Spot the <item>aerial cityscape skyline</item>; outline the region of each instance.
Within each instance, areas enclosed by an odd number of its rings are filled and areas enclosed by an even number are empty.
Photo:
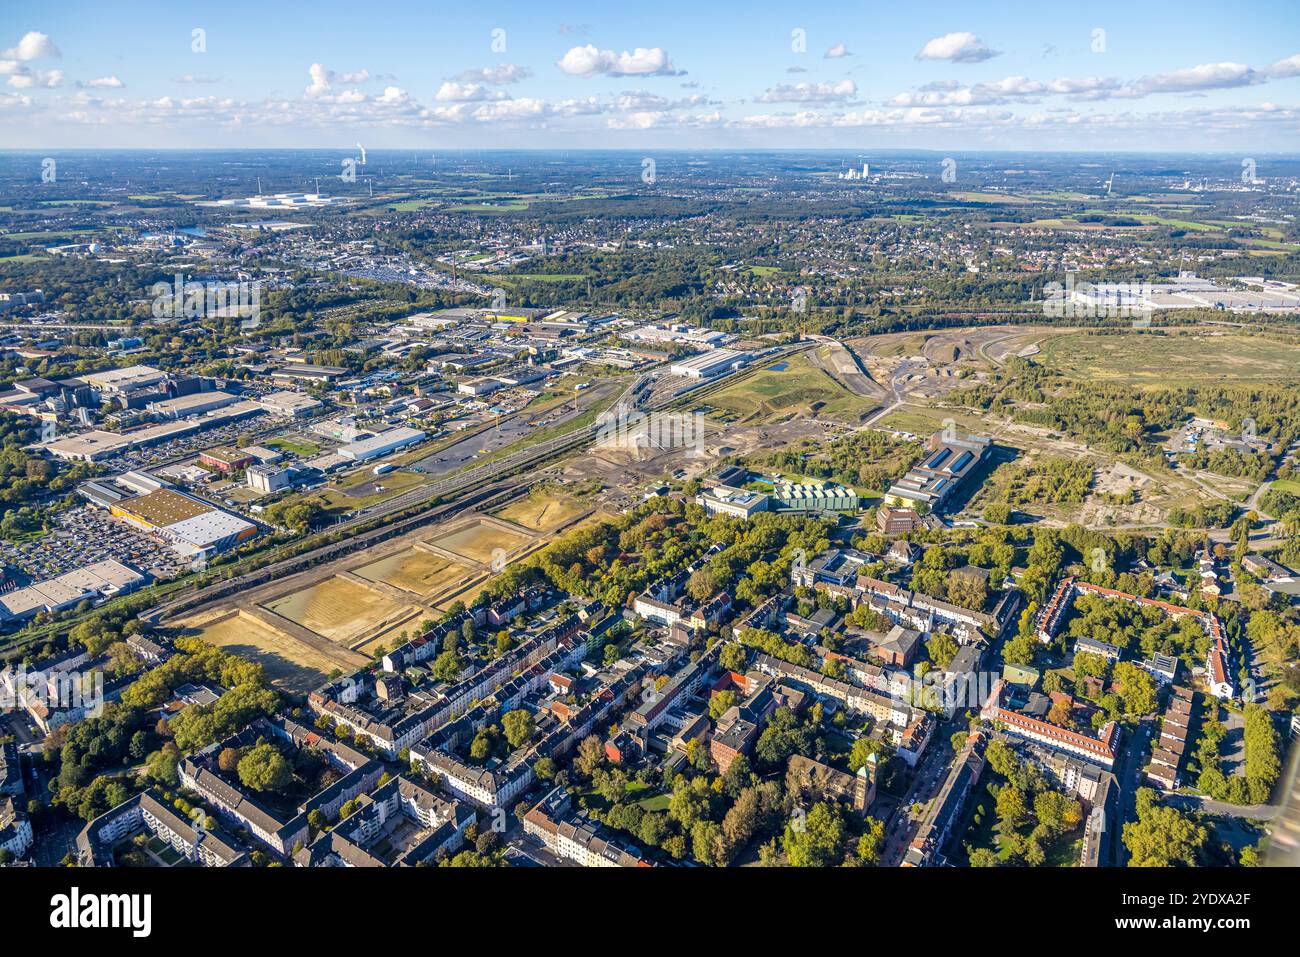
[[[834,5],[568,2],[479,5],[45,0],[0,9],[0,911],[19,934],[186,949],[195,936],[348,949],[445,945],[449,932],[494,943],[518,929],[590,947],[722,921],[769,949],[984,942],[1046,947],[1182,931],[1240,950],[1253,930],[1286,932],[1300,845],[1300,27],[1291,3],[958,3]]]

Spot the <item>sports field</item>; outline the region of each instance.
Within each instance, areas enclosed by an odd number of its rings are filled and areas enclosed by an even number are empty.
[[[340,577],[335,577],[266,603],[264,607],[334,642],[348,645],[366,631],[411,610],[405,607],[364,586]]]

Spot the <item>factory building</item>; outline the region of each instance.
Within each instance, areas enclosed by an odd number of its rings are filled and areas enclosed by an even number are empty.
[[[707,379],[739,368],[748,363],[750,357],[747,353],[721,348],[698,354],[672,364],[669,371],[673,375],[698,380]]]
[[[341,446],[337,449],[337,454],[355,462],[364,462],[404,447],[423,441],[427,435],[423,431],[407,427],[397,427],[380,434]]]

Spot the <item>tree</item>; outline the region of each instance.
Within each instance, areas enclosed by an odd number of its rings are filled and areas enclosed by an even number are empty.
[[[716,722],[731,707],[736,703],[737,696],[735,691],[728,689],[715,694],[710,698],[708,709],[710,717]]]
[[[145,771],[146,775],[155,782],[171,787],[175,786],[180,782],[177,770],[180,757],[179,751],[173,746],[168,746],[150,755],[146,762]]]
[[[495,726],[486,726],[478,731],[471,743],[470,750],[470,756],[474,761],[482,763],[495,751],[499,738],[499,732]]]
[[[432,670],[433,676],[440,681],[449,682],[454,680],[463,669],[463,664],[457,651],[452,650],[443,652],[435,659]]]
[[[955,639],[949,634],[945,632],[935,632],[926,645],[931,661],[940,668],[946,669],[958,652],[959,647]]]
[[[848,767],[850,772],[856,774],[858,770],[870,763],[872,757],[877,754],[880,749],[879,743],[868,737],[864,736],[855,740],[848,758]],[[966,737],[963,733],[963,742]]]
[[[145,758],[148,753],[149,741],[149,737],[146,732],[141,730],[134,733],[131,738],[128,751],[131,757],[137,760]]]
[[[1020,825],[1028,813],[1028,809],[1024,792],[1013,784],[1008,783],[999,789],[996,804],[997,813],[1000,820],[1008,828],[1014,828]]]
[[[1119,686],[1119,691],[1127,713],[1135,715],[1143,715],[1153,713],[1158,707],[1156,684],[1152,675],[1132,662],[1128,661],[1120,661],[1114,665],[1112,678]]]
[[[1208,836],[1206,829],[1172,807],[1160,806],[1152,789],[1142,788],[1137,793],[1137,806],[1138,820],[1123,824],[1122,839],[1130,854],[1128,865],[1133,867],[1195,866],[1198,852],[1204,845]]]
[[[1071,702],[1069,698],[1062,698],[1055,701],[1049,711],[1047,718],[1048,722],[1061,727],[1072,728],[1074,724]]]
[[[989,848],[980,847],[968,850],[968,862],[970,867],[999,867],[1001,862],[996,852]]]
[[[966,608],[978,610],[982,609],[987,599],[988,592],[987,581],[980,575],[962,571],[958,571],[951,574],[948,580],[947,591],[947,597],[948,601]]]
[[[594,735],[589,735],[579,743],[575,760],[575,766],[580,773],[589,779],[604,762],[605,758],[604,748],[599,738]]]
[[[838,865],[843,857],[844,825],[837,807],[824,801],[814,805],[800,823],[797,819],[786,826],[783,838],[784,850],[791,865],[797,867],[829,867]]]
[[[221,771],[228,773],[235,773],[240,757],[239,751],[232,747],[226,747],[220,753],[218,759],[218,765]]]
[[[1082,805],[1062,792],[1049,790],[1038,793],[1034,800],[1034,814],[1040,826],[1045,828],[1049,834],[1055,835],[1070,832],[1082,822]]]
[[[824,660],[821,671],[823,675],[834,680],[845,681],[847,677],[847,668],[842,659],[828,655]]]
[[[696,601],[702,603],[718,592],[718,585],[713,573],[707,566],[694,572],[687,581],[685,588],[686,592]]]
[[[986,505],[983,512],[983,516],[986,521],[991,524],[1000,525],[1006,524],[1010,515],[1010,507],[1004,503],[999,503],[995,502]]]
[[[1007,663],[1023,665],[1032,665],[1040,649],[1040,644],[1032,633],[1030,634],[1018,634],[1006,643],[1004,647],[1003,657]]]
[[[721,827],[717,823],[707,820],[699,820],[691,827],[692,853],[701,863],[717,867],[726,866],[728,856]]]
[[[860,862],[866,864],[873,864],[879,861],[880,852],[884,845],[885,831],[883,822],[872,818],[867,818],[864,822],[864,832],[859,838],[857,846],[857,856]]]
[[[1245,707],[1245,725],[1243,734],[1245,753],[1245,775],[1248,800],[1253,803],[1262,803],[1267,801],[1273,787],[1281,773],[1279,737],[1268,710],[1252,702]]]
[[[1108,662],[1105,656],[1096,653],[1084,652],[1077,652],[1074,658],[1073,667],[1076,681],[1085,676],[1104,677],[1106,674]]]
[[[722,668],[730,671],[739,672],[743,671],[747,661],[747,654],[745,648],[739,642],[728,642],[722,648],[719,655],[719,663]]]
[[[534,716],[526,710],[518,709],[505,714],[502,720],[502,725],[507,741],[512,749],[520,748],[532,738],[536,729]]]
[[[254,746],[238,761],[237,770],[239,778],[243,784],[257,791],[278,791],[286,787],[294,777],[291,765],[275,747],[268,743],[263,742]]]
[[[683,831],[690,832],[696,822],[705,819],[708,815],[712,797],[707,778],[703,776],[697,777],[691,781],[679,776],[669,801],[668,815],[682,827]]]

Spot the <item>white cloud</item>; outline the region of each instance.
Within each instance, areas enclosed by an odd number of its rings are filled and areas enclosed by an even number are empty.
[[[609,106],[625,113],[642,112],[661,112],[708,105],[706,96],[695,94],[675,100],[646,91],[630,91],[622,94]]]
[[[844,42],[838,42],[827,49],[824,55],[825,59],[837,59],[852,55]]]
[[[31,31],[25,34],[16,46],[0,53],[0,58],[27,61],[38,59],[57,58],[61,56],[61,52],[55,45],[47,34],[35,31]]]
[[[377,98],[375,102],[384,105],[406,105],[413,102],[406,91],[394,86],[390,86],[385,88],[382,95]]]
[[[1048,84],[1049,91],[1054,94],[1065,95],[1074,99],[1104,99],[1123,87],[1119,79],[1093,76],[1078,78],[1057,78]]]
[[[54,69],[55,70],[30,72],[26,71],[10,75],[8,81],[9,86],[20,89],[43,88],[52,88],[60,86],[64,75],[62,70]]]
[[[331,83],[331,72],[321,64],[313,63],[309,68],[310,84],[305,91],[307,95],[314,95],[329,90]]]
[[[0,111],[8,111],[24,109],[28,109],[32,107],[34,102],[31,97],[22,94],[12,93],[4,93],[0,92]]]
[[[111,89],[122,88],[126,85],[116,75],[95,78],[83,84],[87,87],[94,89]]]
[[[759,102],[774,103],[784,102],[799,103],[818,103],[835,102],[851,99],[856,93],[856,85],[851,79],[833,82],[780,84],[767,90],[758,100]]]
[[[1300,75],[1300,53],[1276,62],[1269,67],[1264,71],[1273,77],[1282,78]]]
[[[466,82],[496,85],[502,85],[515,83],[532,76],[533,72],[529,69],[512,63],[502,65],[466,70],[457,75],[455,79]]]
[[[625,51],[618,53],[612,50],[600,50],[592,44],[572,47],[557,63],[562,71],[573,76],[591,76],[601,74],[616,76],[674,76],[683,74],[674,68],[668,55],[662,48],[637,48],[631,52]]]
[[[190,74],[186,74],[172,78],[173,82],[184,84],[213,84],[221,82],[221,77]]]
[[[1172,72],[1142,77],[1132,85],[1132,92],[1137,95],[1168,92],[1183,92],[1236,87],[1262,82],[1254,70],[1243,64],[1229,62],[1211,63]]]
[[[508,98],[503,92],[489,90],[480,84],[468,83],[461,83],[448,81],[443,83],[436,94],[435,99],[440,102],[476,102]]]
[[[702,128],[722,125],[722,117],[718,111],[706,114],[676,115],[665,112],[640,112],[618,117],[611,117],[607,122],[608,128],[618,130],[640,130],[671,127],[688,128]]]
[[[319,96],[330,90],[335,83],[360,83],[368,81],[371,77],[370,72],[366,69],[348,73],[339,73],[329,69],[319,63],[313,63],[309,68],[309,75],[312,81],[305,90],[306,96]]]
[[[543,100],[532,98],[520,98],[518,99],[504,100],[477,106],[472,112],[473,118],[480,122],[487,122],[528,118],[539,116],[547,112],[548,106]]]
[[[946,60],[956,63],[975,63],[987,60],[998,55],[974,34],[969,32],[954,32],[929,40],[916,55],[917,60]]]
[[[966,86],[953,82],[941,82],[929,84],[917,90],[898,94],[889,101],[890,105],[899,107],[948,106],[967,106],[1000,104],[1023,98],[1040,96],[1047,90],[1043,84],[1021,76],[1011,76],[992,83],[984,83]]]

